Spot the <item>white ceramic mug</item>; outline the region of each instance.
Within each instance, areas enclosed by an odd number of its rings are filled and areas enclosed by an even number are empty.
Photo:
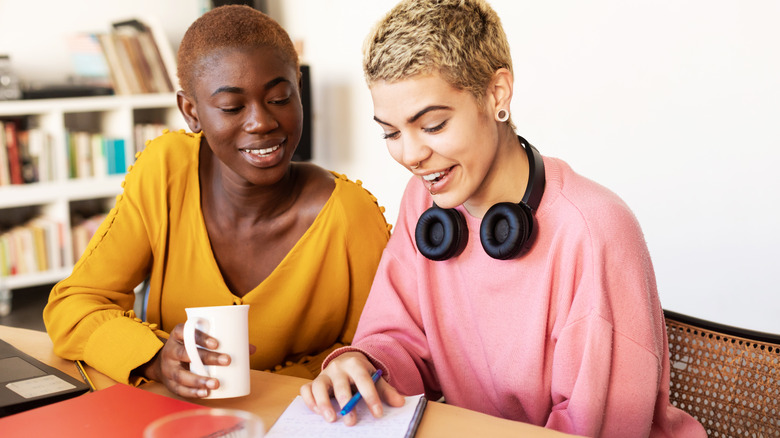
[[[191,362],[190,369],[193,373],[214,378],[219,381],[219,388],[211,391],[207,398],[212,399],[238,397],[250,394],[250,376],[248,330],[248,313],[249,305],[230,305],[224,306],[185,308],[188,318],[184,326],[184,345]],[[228,365],[212,365],[204,366],[198,352],[198,347],[195,340],[195,332],[196,328],[218,340],[220,346],[214,351],[229,355],[232,362]]]

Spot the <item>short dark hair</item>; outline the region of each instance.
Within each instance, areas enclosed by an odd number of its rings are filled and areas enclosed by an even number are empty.
[[[219,50],[228,48],[239,49],[253,49],[263,47],[275,47],[283,60],[294,65],[299,72],[299,60],[294,45],[286,31],[274,20],[262,12],[245,5],[225,5],[212,9],[193,22],[185,33],[178,51],[177,67],[180,86],[186,95],[194,97],[194,84],[203,60]]]

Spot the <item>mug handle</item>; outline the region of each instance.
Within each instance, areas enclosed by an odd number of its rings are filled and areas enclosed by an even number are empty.
[[[183,336],[185,349],[190,359],[190,371],[196,374],[209,377],[210,376],[199,355],[199,348],[196,343],[195,338],[195,330],[197,328],[204,332],[209,329],[209,323],[207,319],[197,317],[188,319],[184,325]]]

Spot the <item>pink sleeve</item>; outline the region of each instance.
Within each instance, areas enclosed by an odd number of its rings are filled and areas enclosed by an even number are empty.
[[[575,434],[606,437],[649,436],[661,375],[661,365],[657,357],[639,344],[613,331],[611,324],[596,314],[574,323],[564,329],[557,343],[552,373],[553,379],[551,390],[553,405],[546,427]]]
[[[410,180],[400,206],[399,218],[381,260],[366,304],[363,311],[352,346],[364,352],[375,365],[387,372],[387,380],[403,394],[410,395],[426,392],[430,397],[439,397],[440,388],[435,374],[421,316],[418,292],[424,283],[424,275],[414,272],[419,266],[417,250],[413,240],[413,233],[420,210],[427,201],[415,195],[412,185],[416,181]]]
[[[375,367],[383,369],[383,375],[389,383],[405,395],[414,395],[424,392],[422,372],[426,375],[426,382],[433,378],[433,373],[426,369],[430,358],[427,342],[418,317],[416,302],[409,300],[409,294],[403,295],[398,293],[398,289],[407,290],[412,287],[406,280],[411,276],[400,275],[399,263],[386,251],[379,266],[375,280],[360,319],[355,337],[351,346],[343,347],[333,352],[323,363],[323,368],[338,355],[352,351],[357,351],[365,354]]]
[[[573,434],[605,437],[650,436],[656,403],[661,398],[668,398],[668,380],[663,379],[664,362],[667,358],[665,327],[656,288],[654,271],[641,230],[632,213],[626,208],[614,208],[590,213],[587,229],[570,259],[579,266],[580,276],[574,291],[558,303],[561,308],[568,308],[566,320],[553,338],[554,350],[552,369],[551,396],[553,407],[546,426]]]

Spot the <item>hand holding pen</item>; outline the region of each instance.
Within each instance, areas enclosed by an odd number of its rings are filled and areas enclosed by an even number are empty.
[[[355,404],[362,400],[366,403],[372,415],[377,418],[383,415],[383,402],[390,406],[398,407],[404,404],[404,397],[383,378],[381,373],[362,353],[353,351],[344,353],[329,362],[317,378],[301,387],[301,396],[309,409],[320,415],[328,422],[334,422],[339,418],[338,411],[331,402],[331,397],[335,398],[345,414],[340,416],[345,425],[351,426],[357,423],[358,419],[354,409]],[[353,387],[359,393],[353,395]]]
[[[354,395],[341,410],[340,415],[344,416],[353,410],[353,409],[363,396],[361,394],[358,390]],[[381,377],[382,373],[382,369],[377,369],[373,374],[371,378],[373,383],[376,384],[377,380]]]

